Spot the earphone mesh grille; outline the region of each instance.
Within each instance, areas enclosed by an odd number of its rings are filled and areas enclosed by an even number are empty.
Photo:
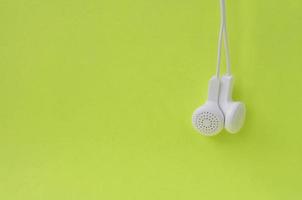
[[[203,112],[196,116],[196,125],[199,130],[203,133],[208,134],[212,134],[210,133],[216,132],[219,127],[219,121],[218,117],[214,114],[210,112]]]

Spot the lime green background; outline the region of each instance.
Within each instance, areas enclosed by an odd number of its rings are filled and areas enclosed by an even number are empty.
[[[247,104],[247,118],[245,126],[239,134],[231,135],[224,132],[214,138],[205,138],[191,128],[191,113],[206,100],[207,81],[215,71],[217,39],[219,24],[219,1],[131,0],[0,0],[0,7],[0,178],[0,200],[88,200],[93,199],[120,200],[198,200],[203,199],[216,200],[220,199],[235,200],[267,200],[302,199],[302,133],[301,129],[302,111],[301,78],[302,68],[302,0],[280,1],[227,1],[230,44],[234,75],[236,79],[234,96]]]

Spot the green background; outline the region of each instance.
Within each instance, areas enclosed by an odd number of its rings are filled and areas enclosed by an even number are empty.
[[[0,9],[0,200],[85,200],[95,199],[114,200],[198,200],[202,199],[253,200],[302,200],[302,107],[301,82],[302,66],[302,0],[276,1],[271,0],[227,1],[228,23],[233,70],[236,81],[234,97],[245,102],[248,108],[246,123],[240,134],[232,135],[224,132],[213,138],[202,137],[191,127],[191,113],[206,100],[208,79],[215,73],[217,40],[219,24],[219,2],[211,0],[204,1],[196,0],[106,0],[0,0]]]

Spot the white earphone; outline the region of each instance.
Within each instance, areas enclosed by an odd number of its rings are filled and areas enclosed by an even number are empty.
[[[194,127],[202,134],[208,136],[212,136],[218,134],[224,128],[231,133],[235,133],[239,131],[242,127],[244,123],[245,117],[246,108],[244,103],[235,101],[232,100],[233,82],[233,78],[231,74],[230,65],[230,60],[228,44],[227,38],[228,40],[226,25],[225,0],[220,0],[221,14],[221,23],[219,35],[218,46],[217,66],[216,75],[211,78],[209,82],[208,95],[208,99],[205,104],[195,110],[193,114],[192,121]],[[227,73],[220,78],[221,49],[222,45],[222,39],[224,36],[224,43],[226,55]]]

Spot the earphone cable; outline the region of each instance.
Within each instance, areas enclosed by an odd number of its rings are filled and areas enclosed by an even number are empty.
[[[217,77],[219,77],[220,73],[221,58],[222,40],[224,40],[224,45],[226,57],[227,74],[231,74],[231,70],[230,57],[228,41],[228,35],[226,25],[226,13],[225,4],[225,0],[220,0],[220,7],[221,21],[219,34],[218,43],[217,63],[216,72]]]

